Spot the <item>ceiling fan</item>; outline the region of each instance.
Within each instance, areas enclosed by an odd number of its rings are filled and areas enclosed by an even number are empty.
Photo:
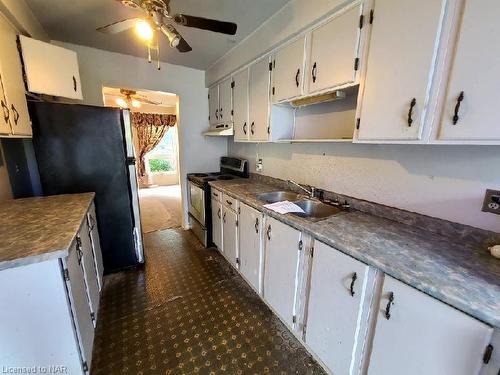
[[[159,56],[159,49],[158,36],[154,45],[155,33],[160,32],[168,38],[170,47],[175,48],[182,53],[192,51],[191,47],[176,29],[173,24],[196,28],[231,35],[235,35],[237,28],[236,23],[222,21],[181,14],[171,14],[170,7],[170,0],[115,0],[120,2],[124,5],[143,12],[143,16],[126,19],[101,27],[97,28],[98,31],[108,34],[113,34],[122,32],[135,27],[137,32],[148,44],[148,55],[150,63],[151,59],[150,49],[156,49]],[[160,69],[159,61],[158,63],[158,69]]]
[[[109,94],[109,96],[115,98],[115,102],[119,107],[124,108],[128,108],[132,107],[136,108],[140,108],[142,104],[159,105],[162,103],[153,101],[148,99],[144,96],[139,94],[134,90],[124,89],[120,89],[120,95],[114,94]]]

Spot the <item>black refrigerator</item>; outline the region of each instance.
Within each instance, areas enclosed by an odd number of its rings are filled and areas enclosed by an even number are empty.
[[[95,204],[105,272],[110,273],[128,268],[144,262],[139,210],[137,179],[129,111],[103,107],[43,102],[31,102],[29,108],[33,126],[33,142],[43,195],[51,195],[90,192],[96,192]]]

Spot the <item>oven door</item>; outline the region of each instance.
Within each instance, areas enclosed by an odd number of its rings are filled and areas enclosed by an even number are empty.
[[[204,190],[193,182],[189,181],[189,207],[188,212],[205,228],[205,195]]]

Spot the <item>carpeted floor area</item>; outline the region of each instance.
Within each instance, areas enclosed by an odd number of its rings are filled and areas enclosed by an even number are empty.
[[[144,235],[146,263],[142,268],[106,276],[102,294],[95,341],[91,375],[131,374],[136,375],[185,374],[325,374],[318,364],[229,264],[215,249],[204,249],[191,232],[175,229],[169,229]]]
[[[143,233],[148,233],[159,230],[170,228],[176,228],[181,226],[182,215],[181,212],[181,192],[180,185],[174,185],[170,186],[158,186],[147,188],[139,189],[139,197],[142,229]]]

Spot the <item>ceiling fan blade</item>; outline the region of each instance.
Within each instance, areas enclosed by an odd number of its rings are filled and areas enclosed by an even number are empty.
[[[182,36],[179,37],[181,38],[179,42],[179,43],[176,48],[177,48],[179,52],[184,53],[192,51],[192,48],[186,41]]]
[[[175,22],[179,24],[184,26],[197,28],[231,35],[235,35],[237,30],[237,26],[235,23],[210,19],[199,17],[180,14],[176,14],[173,18]]]
[[[119,33],[132,28],[136,25],[136,22],[140,19],[138,18],[128,18],[130,19],[126,19],[119,21],[113,23],[96,29],[98,31],[107,34],[114,34]]]

